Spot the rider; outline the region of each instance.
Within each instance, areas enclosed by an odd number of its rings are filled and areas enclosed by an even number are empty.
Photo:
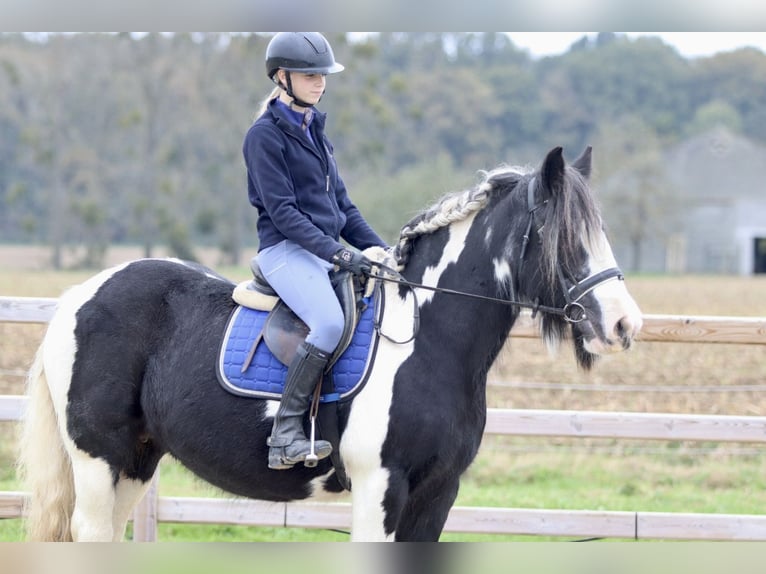
[[[311,395],[342,335],[344,315],[327,274],[334,265],[358,275],[369,274],[371,261],[362,254],[341,244],[340,237],[357,249],[387,245],[369,225],[349,198],[346,188],[338,173],[332,147],[324,132],[326,115],[314,108],[325,92],[326,75],[339,72],[345,67],[335,61],[331,47],[323,35],[316,32],[301,33],[281,32],[272,37],[266,51],[266,73],[276,86],[264,103],[258,116],[244,139],[243,152],[247,168],[249,201],[258,211],[257,225],[259,241],[258,264],[271,285],[285,302],[309,327],[309,333],[289,366],[282,399],[267,443],[269,447],[268,464],[271,469],[287,469],[305,460],[311,449],[303,428],[303,417],[309,405]],[[327,441],[315,441],[315,453],[319,459],[327,457],[333,449]]]

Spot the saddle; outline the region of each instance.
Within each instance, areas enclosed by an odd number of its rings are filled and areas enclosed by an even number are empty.
[[[250,265],[254,280],[240,283],[233,292],[233,298],[239,305],[269,313],[263,328],[254,341],[242,367],[242,373],[248,368],[261,341],[282,364],[289,365],[296,353],[298,347],[305,339],[308,334],[308,327],[279,297],[263,274],[255,258],[253,258]],[[327,372],[349,346],[361,314],[366,305],[363,300],[365,293],[364,284],[349,271],[331,271],[331,281],[345,318],[342,337],[327,366]]]

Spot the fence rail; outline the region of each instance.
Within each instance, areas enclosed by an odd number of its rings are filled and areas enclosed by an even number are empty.
[[[474,507],[453,507],[444,528],[446,532],[482,534],[531,535],[569,537],[590,537],[636,539],[759,541],[766,540],[766,516],[721,514],[641,512]],[[157,522],[310,528],[319,529],[349,529],[351,525],[351,505],[347,503],[277,503],[251,500],[172,497],[160,497],[157,501],[154,520],[144,525],[144,531],[140,531],[138,522],[134,522],[134,540],[154,540],[141,532],[152,531]],[[18,492],[0,492],[0,519],[19,517],[25,494]]]
[[[504,409],[488,408],[485,435],[548,436],[586,438],[610,438],[652,440],[730,442],[745,443],[766,443],[766,417],[756,416],[694,415],[662,413],[571,411],[532,409]],[[19,419],[26,403],[26,397],[17,395],[0,396],[0,421],[11,421]]]
[[[766,317],[687,316],[659,314],[647,314],[643,316],[644,324],[637,340],[644,341],[696,343],[721,343],[766,345]],[[55,310],[57,300],[53,298],[25,297],[0,297],[0,322],[33,323],[43,323],[48,321]],[[512,336],[531,338],[539,337],[537,326],[527,314],[523,314],[512,331]]]
[[[711,540],[766,540],[766,516],[750,515],[708,514],[466,507],[453,507],[445,527],[446,532],[493,533],[528,535],[605,537],[644,539]],[[489,409],[485,434],[525,436],[600,437],[628,439],[765,443],[766,439],[766,417],[656,413],[539,410],[533,409]],[[348,503],[275,503],[248,500],[171,497],[158,497],[157,480],[134,514],[134,540],[156,540],[158,522],[203,523],[345,529],[350,527],[352,509]],[[766,345],[766,318],[700,316],[646,315],[639,340],[663,342],[745,344]],[[56,308],[56,298],[0,297],[0,322],[43,323],[49,320]],[[20,517],[22,513],[24,492],[0,492],[0,518]],[[24,396],[0,396],[0,421],[13,421],[21,417],[26,401]],[[511,333],[517,337],[538,337],[537,326],[525,315]]]

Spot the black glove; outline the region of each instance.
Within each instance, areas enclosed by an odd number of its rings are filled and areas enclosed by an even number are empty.
[[[333,263],[343,270],[347,270],[358,276],[369,276],[371,272],[372,262],[365,256],[361,253],[344,248],[335,253],[332,259]]]

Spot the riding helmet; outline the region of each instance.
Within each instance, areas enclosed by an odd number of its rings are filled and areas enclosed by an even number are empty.
[[[306,73],[331,74],[342,71],[344,66],[336,62],[330,44],[322,34],[317,32],[279,32],[269,42],[266,52],[266,69],[269,79],[273,80],[277,70],[281,68],[290,71]]]

